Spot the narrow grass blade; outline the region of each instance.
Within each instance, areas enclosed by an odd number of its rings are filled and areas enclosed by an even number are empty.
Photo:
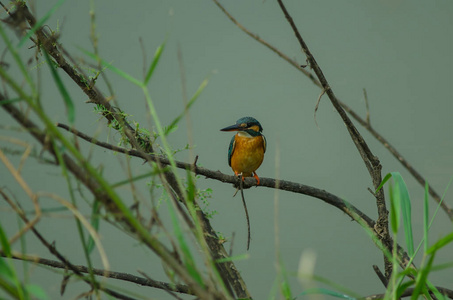
[[[448,299],[443,295],[439,292],[439,291],[432,283],[427,280],[427,284],[429,289],[436,297],[436,299],[441,300]],[[431,270],[432,272],[432,267]]]
[[[425,267],[420,270],[419,271],[417,275],[416,280],[415,287],[411,298],[414,299],[418,299],[419,294],[427,294],[427,290],[426,285],[427,277],[431,269],[434,259],[435,255],[433,252],[433,254],[429,256],[428,262]],[[426,298],[429,299],[430,297]]]
[[[112,188],[116,188],[120,186],[129,184],[132,182],[137,181],[141,179],[148,178],[157,174],[162,171],[151,171],[153,172],[148,172],[144,174],[135,176],[130,178],[125,179],[113,184],[112,183]]]
[[[79,50],[83,52],[86,55],[97,61],[101,61],[100,62],[104,67],[109,69],[118,75],[140,87],[144,86],[142,82],[131,75],[114,66],[112,63],[109,63],[99,57],[95,54],[88,51],[84,49],[79,47]]]
[[[312,288],[314,289],[309,289],[301,293],[300,295],[325,295],[332,296],[338,298],[352,300],[356,300],[356,298],[343,294],[327,289],[323,288]]]
[[[396,299],[400,299],[402,294],[409,288],[413,285],[414,285],[415,281],[414,280],[410,280],[408,281],[398,285],[396,295]]]
[[[9,266],[1,256],[0,259],[0,290],[6,291],[8,293],[18,299],[29,299],[28,295],[27,295],[22,286],[16,274],[14,269]],[[0,223],[0,243],[5,256],[10,258],[12,255],[10,245],[7,237],[5,232],[4,232],[3,228]]]
[[[431,254],[442,248],[453,241],[453,232],[440,239],[426,251],[426,254]]]
[[[406,185],[400,173],[398,172],[392,172],[392,176],[399,186],[400,197],[401,199],[401,210],[403,219],[403,223],[405,235],[408,254],[411,258],[414,254],[414,247],[412,227],[411,214],[411,205],[409,193]]]
[[[388,173],[384,178],[381,183],[376,190],[376,193],[381,189],[388,180],[392,177],[391,173]]]
[[[389,187],[389,195],[391,207],[390,214],[390,222],[392,231],[395,236],[398,233],[399,229],[400,213],[399,196],[398,198],[399,193],[398,191],[394,191],[399,189],[398,185],[394,187],[391,184]]]
[[[0,257],[0,278],[2,277],[10,279],[14,275],[10,268],[6,263],[4,258],[2,257]]]
[[[428,203],[429,199],[429,187],[428,182],[425,182],[425,186],[424,203],[424,221],[423,225],[424,231],[424,252],[426,253],[428,249],[429,243],[428,239],[429,223],[429,207]]]
[[[433,266],[431,270],[433,271],[437,271],[453,268],[453,262],[448,262],[450,263],[445,263],[434,266]]]
[[[0,222],[0,243],[2,247],[2,251],[3,251],[6,257],[11,257],[11,250],[9,242],[5,232],[4,232],[3,228]]]
[[[99,231],[100,218],[99,213],[101,207],[101,203],[96,198],[95,200],[92,209],[90,222],[94,230],[97,232]],[[87,252],[89,255],[93,251],[95,244],[91,234],[90,234],[88,238],[87,245]]]
[[[248,253],[244,253],[244,254],[237,255],[229,257],[227,257],[215,260],[216,263],[222,263],[234,261],[243,260],[249,259],[250,255]]]
[[[25,42],[25,41],[29,39],[50,17],[66,0],[60,0],[39,20],[38,20],[33,28],[27,32],[27,33],[20,41],[18,45],[19,49]]]
[[[75,117],[75,112],[74,105],[70,96],[67,90],[64,85],[62,80],[54,66],[53,62],[50,58],[46,51],[42,51],[46,60],[48,64],[53,78],[56,84],[59,91],[62,96],[66,106],[66,110],[68,117],[68,119],[71,124],[74,123]]]
[[[19,293],[13,285],[7,280],[5,280],[5,278],[0,277],[0,290],[1,290],[12,297],[12,298],[9,299],[22,299],[23,295],[19,294]]]
[[[173,225],[175,236],[182,251],[182,254],[186,268],[189,273],[195,281],[199,283],[202,286],[204,286],[203,280],[199,272],[196,267],[192,254],[189,247],[184,238],[183,232],[178,219],[174,208],[170,202],[172,200],[168,200],[167,203],[168,208]]]
[[[149,68],[144,81],[144,85],[147,85],[158,63],[160,59],[162,53],[165,47],[165,42],[163,42],[156,50],[153,60]]]
[[[26,291],[27,291],[30,296],[33,296],[33,299],[38,299],[45,300],[49,299],[46,294],[44,290],[39,286],[34,284],[30,284],[25,286]]]
[[[15,98],[13,99],[3,100],[0,104],[0,106],[13,103],[25,100],[21,98]]]
[[[179,116],[174,119],[170,125],[165,128],[164,134],[167,135],[172,132],[172,131],[183,117],[185,115],[185,111],[191,108],[191,107],[198,98],[202,91],[204,90],[208,83],[208,79],[206,78],[200,85],[195,93],[192,97],[188,102],[187,105],[184,110]]]
[[[414,255],[414,247],[412,227],[411,216],[411,205],[409,193],[406,185],[400,173],[398,172],[391,172],[385,176],[383,181],[377,190],[379,190],[386,181],[390,178],[389,175],[391,176],[394,182],[394,187],[390,193],[390,198],[392,202],[393,199],[392,209],[395,209],[395,214],[391,218],[393,222],[398,222],[391,226],[398,225],[399,229],[399,220],[400,212],[402,213],[403,224],[408,255],[411,257]],[[393,226],[392,228],[394,234],[397,232]]]
[[[280,291],[284,298],[288,300],[292,300],[293,298],[287,272],[283,262],[280,258],[279,260],[280,278]]]
[[[4,31],[2,26],[0,26],[0,35],[2,38],[6,46],[10,52],[14,59],[22,74],[25,78],[28,84],[32,91],[33,95],[36,95],[36,88],[33,82],[27,67],[25,66],[20,57],[17,51],[17,50],[12,44],[8,37]],[[16,83],[11,79],[7,80],[5,75],[3,75],[7,73],[0,64],[0,69],[1,77],[3,77],[10,85],[14,85],[13,82]],[[21,98],[24,99],[23,95],[25,95],[22,90],[22,96],[20,92],[17,94],[21,95]]]

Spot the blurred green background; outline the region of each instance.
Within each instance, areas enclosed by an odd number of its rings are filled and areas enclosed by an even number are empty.
[[[208,85],[190,111],[190,126],[183,120],[169,139],[176,150],[188,144],[188,131],[193,135],[193,153],[199,156],[198,165],[231,174],[226,157],[231,134],[218,131],[244,116],[253,116],[261,122],[268,144],[265,161],[258,171],[259,177],[275,177],[278,171],[280,178],[324,189],[349,201],[375,220],[377,216],[375,203],[367,188],[372,186],[368,173],[341,120],[325,95],[322,99],[314,122],[314,109],[320,90],[306,77],[269,50],[239,30],[212,1],[129,1],[94,1],[100,57],[138,78],[143,78],[143,71],[149,64],[157,47],[166,40],[166,48],[150,83],[151,94],[163,124],[168,126],[183,110],[181,79],[177,53],[181,50],[189,98],[205,78],[209,79]],[[367,90],[372,124],[442,195],[453,173],[452,91],[453,75],[453,3],[449,1],[288,1],[287,8],[337,96],[364,118],[366,113],[363,90]],[[278,197],[279,248],[293,285],[294,296],[305,290],[295,277],[303,251],[312,250],[316,253],[315,273],[365,296],[385,290],[372,269],[373,264],[383,267],[382,255],[359,226],[340,211],[310,197],[258,187],[245,191],[250,216],[252,239],[249,259],[236,262],[255,299],[267,299],[276,278],[275,213],[274,198]],[[305,64],[305,57],[276,1],[222,1],[225,8],[243,25],[301,64]],[[219,212],[212,221],[213,227],[229,239],[235,231],[234,255],[246,252],[246,222],[240,197],[233,198],[234,187],[200,177],[198,187],[213,189],[209,209]],[[89,1],[66,1],[46,23],[54,30],[59,29],[60,41],[73,58],[93,62],[81,52],[80,47],[91,51]],[[127,237],[123,241],[110,225],[102,224],[100,232],[113,270],[137,274],[137,265],[154,279],[166,281],[160,262]],[[382,145],[357,125],[372,150],[381,160],[383,172],[400,171],[406,181],[412,198],[414,235],[417,243],[422,238],[423,190]],[[118,106],[144,127],[152,129],[153,124],[147,115],[142,90],[107,69],[106,74],[113,87]],[[38,229],[52,230],[57,248],[75,263],[84,264],[81,248],[77,250],[72,219],[56,214],[42,218]],[[106,136],[105,121],[95,114],[91,104],[82,104],[88,98],[67,78],[65,84],[76,103],[76,128],[88,134]],[[37,163],[34,159],[28,159],[24,171],[33,190],[47,190],[61,184],[63,196],[66,188],[59,169]],[[84,145],[92,154],[91,163],[103,166],[109,180],[116,182],[125,178],[124,157],[105,150]],[[58,121],[67,123],[63,102],[45,67],[42,71],[42,100],[46,111]],[[61,276],[33,268],[31,280],[45,287],[52,299],[58,299]],[[431,231],[433,239],[452,232],[452,224],[443,212],[439,212]],[[432,272],[429,279],[437,285],[453,288],[453,270]],[[170,298],[164,292],[128,284],[120,285],[155,299]],[[20,197],[23,193],[1,164],[1,183]],[[17,230],[16,221],[2,203],[0,217],[11,235]],[[43,16],[56,1],[34,1],[38,18]],[[438,252],[437,263],[453,261],[453,246]],[[69,285],[63,299],[70,299],[87,287],[83,284]],[[28,245],[29,252],[51,257],[31,236]],[[136,159],[131,164],[136,175],[149,171]],[[14,124],[10,117],[0,110],[0,119],[3,126]],[[446,192],[445,202],[453,207],[452,189]],[[177,154],[178,160],[189,161],[189,151]],[[145,180],[137,183],[145,196],[147,188]],[[10,136],[15,134],[3,127],[0,134]],[[143,40],[146,57],[145,64],[139,40]],[[33,57],[35,49],[25,50],[25,57]],[[99,79],[99,86],[107,96],[105,84]],[[57,206],[47,199],[42,206]],[[432,201],[430,208],[432,213],[436,206]],[[113,134],[113,144],[120,136]],[[122,193],[126,198],[129,192],[126,188]]]

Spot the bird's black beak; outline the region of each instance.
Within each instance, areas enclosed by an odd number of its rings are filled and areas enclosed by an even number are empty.
[[[235,124],[230,126],[229,126],[222,129],[219,131],[241,131],[245,129],[246,128],[239,126],[241,125]]]

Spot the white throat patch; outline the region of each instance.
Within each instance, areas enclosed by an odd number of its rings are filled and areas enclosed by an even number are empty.
[[[242,137],[253,138],[253,136],[248,133],[244,131],[240,131],[239,130],[238,135]]]

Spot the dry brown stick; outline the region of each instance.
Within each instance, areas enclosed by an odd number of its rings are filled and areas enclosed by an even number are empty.
[[[388,149],[391,153],[410,173],[420,184],[424,187],[426,181],[421,174],[414,169],[409,163],[384,137],[371,127],[371,125],[367,122],[369,120],[369,116],[367,113],[367,121],[362,118],[353,110],[347,105],[339,99],[337,98],[338,101],[345,111],[349,114],[374,136],[384,147]],[[248,35],[275,53],[284,60],[307,76],[315,85],[322,89],[323,89],[322,85],[319,80],[317,80],[314,75],[303,68],[295,61],[256,34],[250,31],[235,19],[217,0],[212,0],[232,22]],[[449,218],[453,221],[453,209],[443,202],[438,193],[429,184],[429,193],[437,203],[441,205],[442,209],[446,212]]]
[[[382,167],[378,159],[373,153],[355,126],[349,118],[336,97],[321,69],[302,37],[292,18],[284,5],[282,0],[277,0],[284,15],[291,27],[302,49],[305,54],[310,65],[321,83],[323,89],[326,93],[345,124],[353,142],[358,150],[368,170],[372,180],[374,188],[377,189],[382,181],[381,171]],[[392,240],[389,233],[388,220],[388,213],[386,206],[384,194],[381,188],[376,194],[376,201],[378,213],[378,219],[376,223],[375,229],[382,243],[391,249]],[[384,254],[385,273],[386,277],[390,278],[392,271],[392,264]]]
[[[90,270],[88,267],[81,265],[74,265],[72,266],[81,273],[89,273],[91,272],[96,275],[119,280],[133,283],[145,286],[168,290],[180,293],[189,294],[193,295],[193,293],[186,285],[178,284],[171,284],[164,282],[144,278],[134,275],[122,272],[108,271],[101,269],[94,268]],[[13,254],[11,258],[18,260],[26,261],[47,266],[54,268],[61,269],[67,269],[68,267],[65,263],[58,261],[43,258],[35,256],[30,256],[17,254]],[[0,249],[0,256],[6,257],[4,253]]]
[[[387,288],[388,284],[388,280],[382,273],[377,265],[373,265],[373,269],[383,285]]]

